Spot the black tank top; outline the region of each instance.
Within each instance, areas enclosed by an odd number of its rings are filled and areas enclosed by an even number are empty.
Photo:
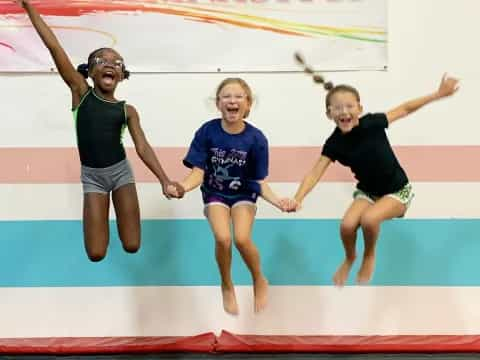
[[[122,138],[124,130],[127,124],[126,107],[125,101],[120,101],[116,102],[103,99],[95,93],[93,88],[89,88],[87,92],[83,97],[78,107],[73,110],[73,114],[75,121],[78,147],[81,164],[88,167],[97,168],[103,168],[113,165],[126,158],[125,151],[122,142]]]

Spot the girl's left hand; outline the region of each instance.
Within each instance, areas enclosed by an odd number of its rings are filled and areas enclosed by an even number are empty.
[[[299,211],[299,204],[295,201],[297,200],[285,198],[280,200],[280,207],[282,211],[287,212],[296,212],[298,209]]]
[[[167,185],[166,189],[165,194],[168,198],[175,198],[179,199],[183,197],[185,192],[183,187],[177,182],[172,182]]]

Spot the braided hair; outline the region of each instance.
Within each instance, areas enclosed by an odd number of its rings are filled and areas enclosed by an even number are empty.
[[[313,81],[318,84],[323,84],[324,90],[328,91],[332,90],[334,87],[333,83],[329,81],[327,83],[324,78],[323,75],[317,73],[311,66],[307,64],[303,56],[303,55],[298,52],[294,53],[294,57],[298,64],[299,64],[303,67],[303,71],[307,74],[311,76]]]
[[[326,107],[330,106],[330,101],[333,95],[338,92],[348,92],[353,94],[358,102],[360,102],[360,96],[358,90],[353,87],[349,85],[343,84],[339,85],[335,85],[330,81],[326,82],[324,76],[315,71],[309,64],[307,64],[303,55],[298,52],[294,53],[294,57],[298,64],[302,66],[305,73],[311,76],[313,81],[318,84],[322,84],[324,89],[327,91],[326,100]]]

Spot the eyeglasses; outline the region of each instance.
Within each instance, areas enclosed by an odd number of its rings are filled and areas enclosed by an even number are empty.
[[[125,66],[123,61],[118,59],[112,62],[106,59],[100,57],[96,57],[92,60],[92,64],[97,65],[104,66],[109,65],[116,68],[123,69]]]
[[[219,100],[221,101],[225,101],[225,102],[233,100],[240,101],[248,98],[246,94],[223,94],[219,96]]]
[[[357,104],[340,104],[336,105],[332,105],[328,106],[329,111],[333,113],[341,113],[345,111],[348,112],[350,112],[356,109],[357,108]]]

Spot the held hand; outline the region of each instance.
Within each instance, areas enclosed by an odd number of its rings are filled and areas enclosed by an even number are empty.
[[[171,199],[171,197],[174,197],[176,193],[175,190],[175,188],[170,181],[169,181],[162,183],[162,190],[163,194],[167,199]]]
[[[302,209],[302,203],[298,202],[296,199],[291,199],[290,206],[290,212],[296,212]]]
[[[277,204],[276,205],[282,212],[286,212],[288,208],[288,204],[289,200],[288,198],[281,198],[283,199],[279,199]]]
[[[442,78],[441,82],[437,91],[438,97],[441,98],[453,95],[459,88],[459,80],[455,78],[447,76],[447,74],[444,74]]]
[[[280,208],[282,212],[290,212],[293,210],[291,210],[294,206],[291,199],[287,198],[281,198],[279,202],[279,208]]]
[[[280,202],[281,207],[283,212],[295,212],[299,210],[300,210],[301,206],[300,202],[299,204],[295,199],[281,199]]]
[[[173,182],[171,186],[173,186],[175,190],[176,194],[175,198],[179,199],[183,198],[184,194],[185,194],[185,190],[181,184],[177,182]]]
[[[184,188],[177,182],[169,182],[166,188],[166,192],[165,196],[170,199],[171,198],[175,198],[179,199],[183,197],[185,192]]]

